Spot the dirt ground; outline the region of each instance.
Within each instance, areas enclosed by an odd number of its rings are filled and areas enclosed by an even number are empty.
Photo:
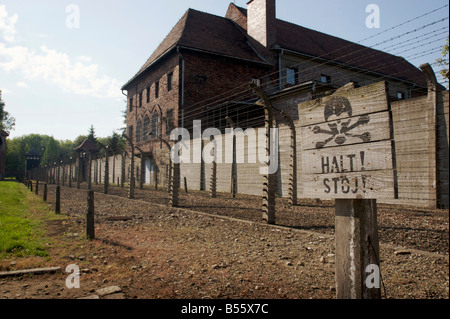
[[[86,190],[62,187],[61,208],[66,220],[47,222],[49,258],[19,258],[0,261],[0,271],[59,266],[62,271],[51,274],[0,278],[0,299],[66,299],[85,298],[118,299],[335,299],[334,256],[334,203],[303,199],[296,207],[289,206],[286,199],[277,199],[277,226],[270,226],[261,222],[260,197],[239,195],[234,199],[228,194],[219,194],[217,199],[210,199],[206,192],[181,192],[180,208],[168,208],[169,196],[166,190],[136,190],[136,200],[126,199],[127,190],[111,186],[109,195],[102,194],[100,186],[95,186],[96,239],[90,242],[85,238]],[[383,299],[420,299],[449,298],[449,211],[386,205],[379,204],[378,211]],[[65,272],[67,265],[78,265],[81,272],[80,288],[67,289],[66,280],[70,273]],[[55,185],[49,187],[49,205],[54,205]],[[98,289],[115,286],[112,293],[105,293]]]

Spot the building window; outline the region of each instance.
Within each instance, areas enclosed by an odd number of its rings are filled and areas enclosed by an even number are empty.
[[[169,135],[172,130],[174,129],[173,116],[173,110],[171,109],[167,111],[166,116],[166,133]]]
[[[146,92],[146,98],[148,104],[150,101],[150,87],[147,87]]]
[[[406,97],[405,93],[401,92],[397,92],[397,99],[400,100],[404,100]]]
[[[131,138],[132,140],[133,134],[133,126],[129,126],[128,130],[128,134],[129,138]]]
[[[173,87],[173,72],[172,72],[168,74],[168,91],[171,91]]]
[[[142,139],[142,121],[140,120],[137,121],[136,132],[136,143],[140,143]]]
[[[139,105],[137,106],[142,107],[142,100],[143,94],[141,91],[139,94]]]
[[[147,141],[149,138],[148,134],[150,131],[150,120],[148,116],[146,116],[143,123],[143,141]]]
[[[323,74],[321,76],[321,82],[325,84],[330,84],[331,82],[331,77]]]
[[[286,71],[286,83],[289,85],[295,85],[296,83],[296,70],[292,68],[288,68]]]
[[[159,117],[157,113],[155,112],[152,117],[151,122],[151,131],[156,137],[160,136],[159,131]]]
[[[129,112],[132,112],[133,110],[133,98],[132,96],[129,100]]]
[[[159,96],[159,81],[155,83],[155,98],[158,98]]]

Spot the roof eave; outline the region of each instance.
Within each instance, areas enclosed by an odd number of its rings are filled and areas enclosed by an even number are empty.
[[[409,84],[410,85],[415,85],[416,87],[427,88],[414,82],[410,80],[401,79],[394,76],[384,74],[369,70],[364,69],[354,66],[348,65],[344,63],[319,57],[312,56],[307,54],[290,49],[284,48],[278,44],[277,45],[272,46],[272,50],[282,50],[291,54],[300,56],[312,59],[318,61],[338,65],[341,67],[347,68],[352,70],[363,71],[369,74],[380,77],[380,76],[389,79]]]
[[[150,64],[144,69],[140,72],[138,73],[125,84],[122,86],[121,90],[124,91],[128,88],[130,84],[154,65],[157,63],[166,56],[173,50],[179,46],[176,44],[175,44],[172,46],[158,57]]]
[[[208,54],[215,55],[227,58],[232,59],[243,61],[245,62],[258,64],[270,67],[274,66],[273,65],[269,63],[264,61],[260,61],[244,58],[220,53],[212,51],[205,50],[191,47],[187,46],[179,46],[179,48],[192,51],[205,53]]]

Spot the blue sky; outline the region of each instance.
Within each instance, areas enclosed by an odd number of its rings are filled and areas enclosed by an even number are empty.
[[[189,7],[221,16],[225,15],[230,0],[167,0],[163,1],[123,0],[102,1],[98,0],[5,0],[0,0],[0,84],[7,111],[16,118],[16,128],[11,134],[11,138],[31,133],[46,134],[62,140],[73,139],[82,134],[86,134],[90,126],[94,125],[98,137],[106,137],[122,126],[122,112],[125,108],[125,99],[119,88],[135,74]],[[319,0],[313,1],[277,0],[277,18],[356,42],[372,37],[360,44],[371,46],[434,22],[435,24],[410,35],[408,51],[401,55],[406,57],[439,47],[448,34],[448,20],[438,23],[440,19],[448,17],[448,7],[389,31],[390,28],[448,4],[448,0],[368,0]],[[380,28],[366,28],[366,19],[369,15],[365,7],[375,3],[380,9]],[[432,63],[441,55],[437,52],[410,61],[417,66],[426,62]],[[79,10],[79,27],[71,28],[75,20],[70,5],[75,5]],[[236,5],[246,7],[247,0],[235,0]],[[388,42],[375,48],[380,49],[396,43]],[[395,54],[402,50],[395,47],[387,51]],[[407,35],[397,42],[408,40]],[[439,32],[447,33],[439,36]]]

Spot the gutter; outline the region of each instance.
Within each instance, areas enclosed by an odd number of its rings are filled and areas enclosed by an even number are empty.
[[[278,57],[278,61],[279,77],[279,90],[282,90],[282,58],[284,54],[285,50],[286,49],[280,48],[280,52]]]

